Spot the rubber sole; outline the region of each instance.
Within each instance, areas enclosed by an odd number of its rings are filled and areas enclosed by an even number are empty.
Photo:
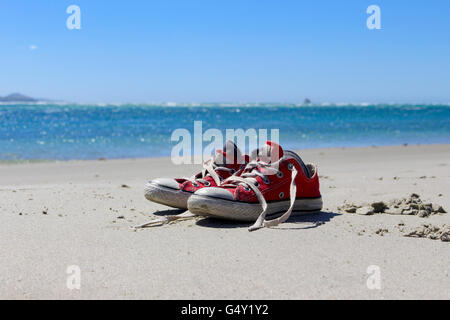
[[[188,207],[189,211],[197,215],[225,219],[250,222],[256,221],[262,211],[262,206],[258,203],[248,203],[222,199],[199,195],[193,194],[188,201]],[[293,212],[290,216],[317,213],[321,211],[323,204],[321,196],[320,198],[297,199],[295,202]],[[289,209],[290,201],[288,200],[268,203],[268,212],[265,218],[268,220],[276,218],[280,216]]]
[[[161,204],[169,206],[174,208],[187,209],[187,202],[189,198],[193,193],[188,192],[180,190],[173,189],[150,182],[146,184],[145,191],[145,198],[150,201]]]

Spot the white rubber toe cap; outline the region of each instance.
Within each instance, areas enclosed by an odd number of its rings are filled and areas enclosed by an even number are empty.
[[[177,190],[180,190],[179,183],[173,179],[169,178],[158,178],[151,181],[149,181],[149,183],[154,184],[156,184],[160,186],[166,187]]]
[[[195,192],[195,195],[203,196],[207,196],[217,198],[228,200],[234,200],[234,197],[232,193],[226,189],[213,187],[208,187],[210,188],[203,188]]]

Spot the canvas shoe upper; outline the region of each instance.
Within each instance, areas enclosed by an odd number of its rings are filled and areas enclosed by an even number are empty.
[[[247,221],[257,221],[249,230],[254,230],[266,226],[273,226],[286,221],[293,212],[297,214],[315,212],[322,209],[322,201],[319,186],[319,180],[316,166],[311,164],[305,165],[301,158],[293,151],[284,151],[278,144],[268,141],[264,147],[255,151],[252,156],[253,160],[249,163],[239,176],[232,176],[226,179],[220,186],[197,191],[188,201],[188,208],[193,213],[201,215]],[[266,221],[266,217],[272,219]]]

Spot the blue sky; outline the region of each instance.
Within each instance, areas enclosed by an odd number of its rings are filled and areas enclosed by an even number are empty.
[[[0,95],[19,92],[35,96],[77,102],[301,102],[306,96],[317,102],[450,102],[450,0],[423,1],[362,1],[206,0],[113,1],[97,0],[1,0],[0,5]],[[366,26],[367,6],[375,4],[381,7],[381,30],[369,30]],[[81,8],[81,30],[66,29],[67,7],[73,3]]]

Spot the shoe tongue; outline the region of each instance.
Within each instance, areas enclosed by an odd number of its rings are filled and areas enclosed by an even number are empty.
[[[238,159],[241,159],[242,155],[241,151],[239,149],[234,142],[228,140],[224,145],[222,150],[216,150],[216,153],[214,162],[219,165],[230,164],[238,164]]]
[[[271,141],[267,141],[266,143],[267,144],[262,147],[252,152],[252,157],[250,157],[254,160],[259,160],[268,163],[273,163],[277,161],[284,156],[284,154],[283,150],[280,145],[276,143]]]

